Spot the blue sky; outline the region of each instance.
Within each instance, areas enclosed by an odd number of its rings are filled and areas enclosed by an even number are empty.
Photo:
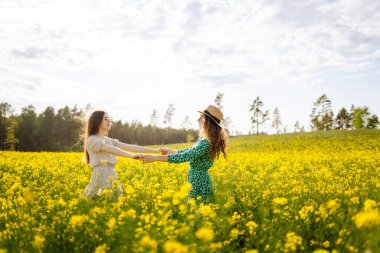
[[[176,109],[172,126],[179,127],[183,119],[189,115],[193,128],[197,126],[197,111],[212,103],[217,92],[224,93],[224,114],[232,119],[232,129],[247,133],[250,129],[250,104],[259,95],[264,102],[265,108],[271,111],[277,106],[287,129],[291,131],[296,120],[309,129],[309,117],[314,101],[325,92],[332,101],[334,112],[343,106],[350,108],[351,104],[369,107],[371,112],[380,116],[380,1],[215,1],[135,1],[57,0],[13,1],[0,0],[0,101],[10,102],[19,114],[22,107],[32,103],[39,113],[49,105],[57,109],[65,105],[83,107],[90,102],[95,109],[104,109],[116,119],[127,121],[137,119],[147,125],[151,112],[156,109],[162,118],[170,102]],[[269,132],[274,130],[267,126]]]

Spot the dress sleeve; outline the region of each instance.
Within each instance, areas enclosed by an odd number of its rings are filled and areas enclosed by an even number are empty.
[[[94,152],[99,152],[101,147],[106,144],[101,140],[102,139],[91,137],[90,136],[87,140],[86,147],[87,145],[87,150]]]
[[[208,153],[209,147],[208,141],[204,139],[203,139],[193,146],[189,148],[188,148],[182,152],[178,152],[177,154],[172,154],[168,155],[168,162],[171,163],[180,163],[193,160],[203,156]]]
[[[108,137],[113,145],[120,148],[120,141],[117,139]]]
[[[191,148],[182,148],[184,149],[180,149],[179,148],[178,153],[182,153],[190,149]]]

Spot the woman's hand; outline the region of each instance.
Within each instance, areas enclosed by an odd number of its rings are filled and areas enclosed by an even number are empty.
[[[156,161],[156,159],[154,155],[142,155],[142,162],[144,163],[148,163]]]
[[[144,155],[140,154],[135,154],[130,158],[137,160],[141,160],[142,162],[142,156]]]
[[[166,147],[162,147],[159,149],[161,149],[160,151],[162,155],[174,154],[177,152],[174,150],[172,150]]]

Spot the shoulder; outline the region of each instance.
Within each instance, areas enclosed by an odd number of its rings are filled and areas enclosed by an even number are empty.
[[[106,144],[105,139],[99,136],[91,135],[87,138],[86,142],[86,146],[89,151],[94,152],[99,152],[102,146],[102,145]]]
[[[87,142],[89,142],[94,141],[98,139],[96,135],[89,135],[87,138]]]
[[[113,144],[115,146],[119,146],[120,142],[118,139],[109,137],[107,136],[104,137],[109,141],[107,142],[109,142]]]
[[[88,136],[86,141],[87,143],[87,145],[91,145],[92,143],[92,145],[96,143],[103,143],[104,141],[104,139],[99,136],[95,135],[92,135]]]
[[[201,143],[208,144],[210,144],[210,141],[206,138],[202,138],[198,141]]]
[[[103,141],[104,139],[97,135],[91,135],[87,137],[87,141],[93,142],[98,141]]]
[[[205,138],[201,138],[198,142],[198,145],[207,147],[210,146],[210,141],[209,140]]]
[[[91,135],[90,136],[89,134],[88,139],[92,138],[90,139],[101,139],[101,137],[95,134]]]

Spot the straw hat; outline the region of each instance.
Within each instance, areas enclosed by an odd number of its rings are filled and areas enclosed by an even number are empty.
[[[213,105],[210,105],[203,111],[198,110],[199,113],[207,115],[207,116],[215,122],[218,126],[222,128],[221,124],[220,123],[223,119],[223,114],[220,109]]]

